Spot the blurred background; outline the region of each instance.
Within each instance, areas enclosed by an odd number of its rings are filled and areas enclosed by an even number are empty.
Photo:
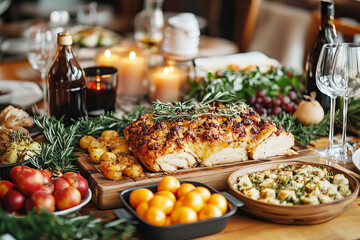
[[[303,70],[305,58],[318,29],[319,23],[315,16],[315,12],[320,8],[319,0],[164,0],[163,9],[165,19],[180,12],[190,12],[196,15],[200,26],[201,34],[230,40],[237,48],[237,52],[260,51],[288,66]],[[0,0],[0,23],[1,45],[7,39],[20,37],[28,27],[38,21],[49,21],[56,25],[67,24],[65,25],[86,24],[97,25],[111,30],[123,36],[134,32],[134,16],[142,10],[144,5],[143,0],[100,0],[96,1],[76,0]],[[352,0],[335,0],[335,18],[349,26],[356,33],[350,38],[345,37],[345,41],[360,41],[356,31],[359,31],[360,13],[360,1]],[[60,10],[67,11],[65,15],[58,14],[50,16],[55,11],[59,12]],[[96,20],[92,17],[95,10]],[[4,45],[0,48],[4,51]]]

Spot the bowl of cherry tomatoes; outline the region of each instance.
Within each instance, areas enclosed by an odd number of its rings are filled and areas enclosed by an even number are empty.
[[[120,218],[125,218],[130,222],[137,225],[139,231],[145,238],[152,239],[188,239],[208,235],[219,232],[225,228],[230,218],[243,203],[227,193],[221,193],[199,182],[179,181],[174,176],[166,176],[157,184],[152,184],[128,189],[121,192],[120,198],[125,208],[115,210],[115,215]]]

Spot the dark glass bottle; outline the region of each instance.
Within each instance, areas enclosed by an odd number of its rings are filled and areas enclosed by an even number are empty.
[[[307,95],[314,91],[316,92],[316,99],[322,106],[326,113],[330,108],[330,98],[324,94],[317,88],[315,76],[318,59],[323,45],[329,43],[335,43],[337,36],[335,26],[333,21],[334,17],[334,3],[331,1],[321,1],[321,23],[318,34],[312,46],[312,48],[308,56],[306,64],[307,80]]]
[[[48,75],[49,85],[49,100],[50,114],[58,119],[64,116],[64,121],[67,126],[72,123],[71,119],[79,120],[83,116],[87,116],[86,100],[85,77],[84,73],[75,58],[72,51],[72,36],[68,33],[59,33],[57,38],[58,46],[58,50],[57,55]]]

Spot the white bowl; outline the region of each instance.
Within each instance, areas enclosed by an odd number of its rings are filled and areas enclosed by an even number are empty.
[[[11,99],[12,101],[13,95],[13,91],[11,89],[5,88],[1,88],[0,91],[0,103],[10,103]]]
[[[352,159],[353,163],[360,172],[360,149],[358,149],[358,151],[357,149],[353,155],[352,154]]]
[[[82,199],[80,204],[74,207],[60,211],[57,211],[53,212],[54,215],[59,216],[63,216],[71,213],[76,212],[78,211],[90,201],[92,197],[92,193],[89,187],[88,190],[88,191],[85,197]],[[19,215],[19,216],[11,214],[8,215],[17,218],[21,218],[25,216],[23,215]]]
[[[90,201],[92,196],[92,192],[91,192],[90,188],[89,188],[87,193],[85,197],[82,199],[80,204],[74,207],[60,211],[56,211],[55,210],[54,215],[61,216],[66,215],[70,213],[78,211]]]

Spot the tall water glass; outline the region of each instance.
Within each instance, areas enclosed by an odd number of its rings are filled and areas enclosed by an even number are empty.
[[[52,31],[48,29],[43,27],[38,27],[40,28],[35,28],[30,31],[28,41],[28,60],[31,65],[33,69],[40,71],[41,77],[41,83],[43,91],[44,109],[44,114],[47,115],[48,111],[47,83],[46,76],[51,63],[53,61],[56,51],[56,46],[54,38]]]
[[[321,92],[330,97],[331,101],[330,110],[330,119],[329,138],[328,147],[324,150],[319,151],[320,155],[327,158],[334,159],[335,157],[335,151],[333,148],[334,124],[335,112],[336,99],[338,95],[334,90],[331,85],[332,70],[331,67],[335,55],[337,44],[325,44],[322,49],[320,53],[319,58],[317,65],[315,79],[316,77],[316,85]]]
[[[340,43],[337,47],[332,67],[332,72],[333,76],[331,79],[331,84],[333,91],[337,92],[339,96],[343,97],[343,126],[341,146],[340,155],[336,158],[345,163],[351,161],[352,157],[352,149],[347,146],[346,141],[347,115],[349,98],[360,95],[360,44],[348,43]]]

